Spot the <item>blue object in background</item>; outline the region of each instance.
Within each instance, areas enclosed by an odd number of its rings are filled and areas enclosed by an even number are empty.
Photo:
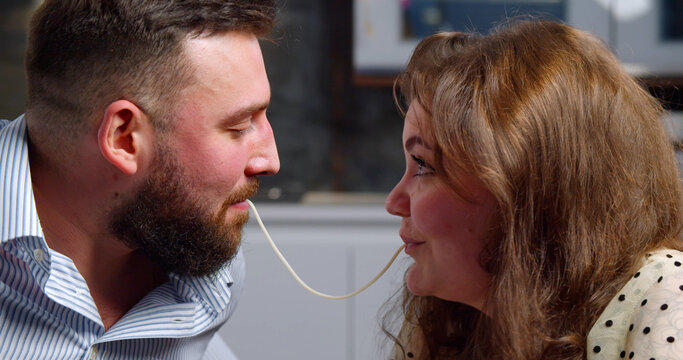
[[[404,3],[404,29],[403,33],[405,38],[422,38],[439,31],[457,31],[485,33],[508,18],[523,15],[530,15],[539,18],[561,21],[565,20],[566,0],[530,1],[477,1],[439,0],[409,0]]]

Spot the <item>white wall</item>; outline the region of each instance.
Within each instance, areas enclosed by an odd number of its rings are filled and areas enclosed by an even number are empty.
[[[247,261],[247,279],[245,289],[235,314],[219,332],[240,360],[265,359],[315,359],[338,360],[385,358],[391,344],[382,344],[384,338],[379,327],[378,310],[401,284],[403,274],[410,260],[403,252],[387,273],[369,289],[353,298],[345,300],[329,300],[318,297],[304,290],[290,275],[271,249],[253,217],[246,227],[243,248]],[[382,204],[370,205],[344,205],[256,204],[271,235],[287,259],[304,281],[317,290],[334,295],[351,292],[364,284],[381,270],[389,259],[402,243],[398,235],[400,220],[386,213]]]

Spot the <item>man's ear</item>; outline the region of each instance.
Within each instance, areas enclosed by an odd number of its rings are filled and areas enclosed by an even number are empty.
[[[119,100],[110,104],[106,109],[100,124],[97,135],[99,148],[105,159],[124,173],[128,175],[136,174],[139,168],[150,155],[153,149],[154,129],[147,116],[138,106],[128,100]]]

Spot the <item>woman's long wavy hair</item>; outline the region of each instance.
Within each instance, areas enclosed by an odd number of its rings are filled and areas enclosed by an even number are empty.
[[[431,297],[412,296],[404,287],[401,315],[405,319],[416,318],[426,345],[424,354],[414,354],[414,358],[511,359],[583,359],[586,355],[586,335],[607,304],[634,273],[645,253],[660,247],[681,249],[681,185],[673,148],[661,124],[662,107],[622,67],[602,42],[590,34],[559,23],[547,21],[515,21],[485,36],[446,32],[426,38],[417,47],[404,73],[398,78],[394,92],[402,95],[405,105],[417,100],[430,115],[431,121],[425,128],[435,147],[437,171],[448,179],[458,193],[457,172],[466,171],[480,178],[498,201],[499,237],[489,241],[481,262],[493,278],[482,313],[468,306]]]

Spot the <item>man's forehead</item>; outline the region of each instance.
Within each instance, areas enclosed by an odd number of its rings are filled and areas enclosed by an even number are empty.
[[[257,37],[253,34],[247,32],[237,31],[228,31],[226,32],[208,33],[197,35],[188,35],[182,43],[183,49],[187,57],[195,61],[201,62],[206,58],[211,58],[211,56],[220,56],[222,60],[228,60],[234,58],[236,48],[254,47],[258,48],[260,53],[260,47]]]
[[[240,32],[225,32],[195,37],[188,37],[184,44],[184,54],[189,71],[193,76],[192,82],[182,90],[178,100],[178,118],[183,121],[195,122],[202,119],[210,119],[212,123],[218,122],[228,124],[236,119],[241,120],[250,114],[267,108],[270,100],[270,89],[258,41],[254,35]]]

